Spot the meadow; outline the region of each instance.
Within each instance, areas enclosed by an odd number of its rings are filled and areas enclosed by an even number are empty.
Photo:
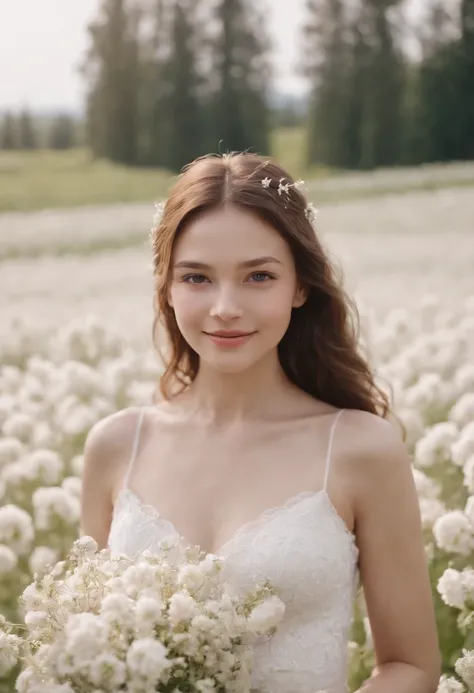
[[[63,169],[42,190],[15,192],[19,180],[35,186],[42,166],[40,159],[27,165],[30,174],[20,172],[9,193],[3,186],[5,158],[0,157],[0,209],[9,210],[0,215],[0,498],[0,613],[19,620],[18,597],[35,572],[40,574],[63,555],[78,532],[80,482],[84,439],[96,420],[124,406],[150,403],[161,367],[151,344],[152,288],[151,260],[148,236],[153,214],[153,201],[165,194],[170,178],[163,172],[124,173],[99,171],[77,178],[81,152],[69,180]],[[382,381],[392,385],[394,409],[405,425],[419,497],[439,629],[444,675],[438,693],[457,693],[474,688],[474,235],[474,164],[442,166],[364,174],[305,175],[309,195],[319,208],[319,230],[329,252],[343,272],[346,289],[358,299],[364,343]],[[374,662],[370,634],[362,594],[357,603],[350,646],[350,679],[353,690],[367,677]],[[8,671],[8,657],[0,655],[0,692],[13,690],[13,674]],[[123,189],[114,186],[123,174]]]

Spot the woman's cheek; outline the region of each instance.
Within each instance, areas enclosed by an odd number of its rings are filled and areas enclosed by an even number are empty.
[[[173,306],[178,323],[191,326],[199,322],[206,310],[206,301],[202,291],[196,290],[190,290],[185,286],[183,291],[179,286],[172,294]]]

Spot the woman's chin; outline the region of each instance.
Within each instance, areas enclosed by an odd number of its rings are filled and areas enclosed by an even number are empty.
[[[200,358],[201,367],[205,367],[206,371],[228,375],[244,373],[249,370],[261,360],[254,355],[239,353],[235,352],[233,353],[226,352],[217,354],[201,353]]]

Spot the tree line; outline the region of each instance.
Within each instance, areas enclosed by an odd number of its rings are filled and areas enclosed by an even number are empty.
[[[77,119],[67,113],[61,113],[50,116],[35,116],[29,109],[25,108],[18,113],[13,111],[7,111],[0,120],[0,150],[8,151],[13,150],[33,150],[44,147],[56,150],[70,149],[80,143],[80,124]]]
[[[155,0],[151,2],[134,2],[123,0],[103,0],[99,16],[89,29],[91,42],[83,72],[89,86],[87,105],[87,136],[94,153],[130,165],[160,166],[176,170],[195,157],[218,149],[221,142],[224,149],[243,149],[250,147],[262,152],[269,152],[270,122],[267,89],[269,80],[268,41],[263,30],[265,17],[254,2],[243,0]]]
[[[269,7],[250,0],[102,0],[98,15],[89,28],[89,49],[81,69],[87,88],[85,138],[94,155],[131,166],[160,166],[176,171],[191,160],[210,151],[249,150],[271,155],[271,132],[276,124],[305,126],[306,164],[358,169],[474,158],[474,0],[426,0],[424,13],[410,26],[401,0],[305,0],[305,20],[301,32],[300,70],[308,79],[309,93],[304,111],[284,102],[276,107],[270,87],[272,75],[271,43],[266,28]],[[17,141],[31,141],[24,113],[16,124]],[[4,123],[3,142],[12,142],[14,127]],[[65,119],[56,123],[55,134],[65,133]]]
[[[416,26],[409,27],[402,11],[403,0],[307,0],[308,20],[305,30],[306,69],[312,88],[308,119],[308,160],[337,167],[370,169],[375,167],[469,159],[474,159],[474,0],[426,0],[424,13]],[[418,58],[411,58],[406,39],[417,40]]]

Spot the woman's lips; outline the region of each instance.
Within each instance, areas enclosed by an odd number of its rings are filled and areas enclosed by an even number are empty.
[[[212,342],[218,346],[234,348],[242,345],[248,342],[251,337],[256,333],[234,333],[230,332],[227,334],[223,332],[219,332],[217,333],[204,333],[210,338]]]

